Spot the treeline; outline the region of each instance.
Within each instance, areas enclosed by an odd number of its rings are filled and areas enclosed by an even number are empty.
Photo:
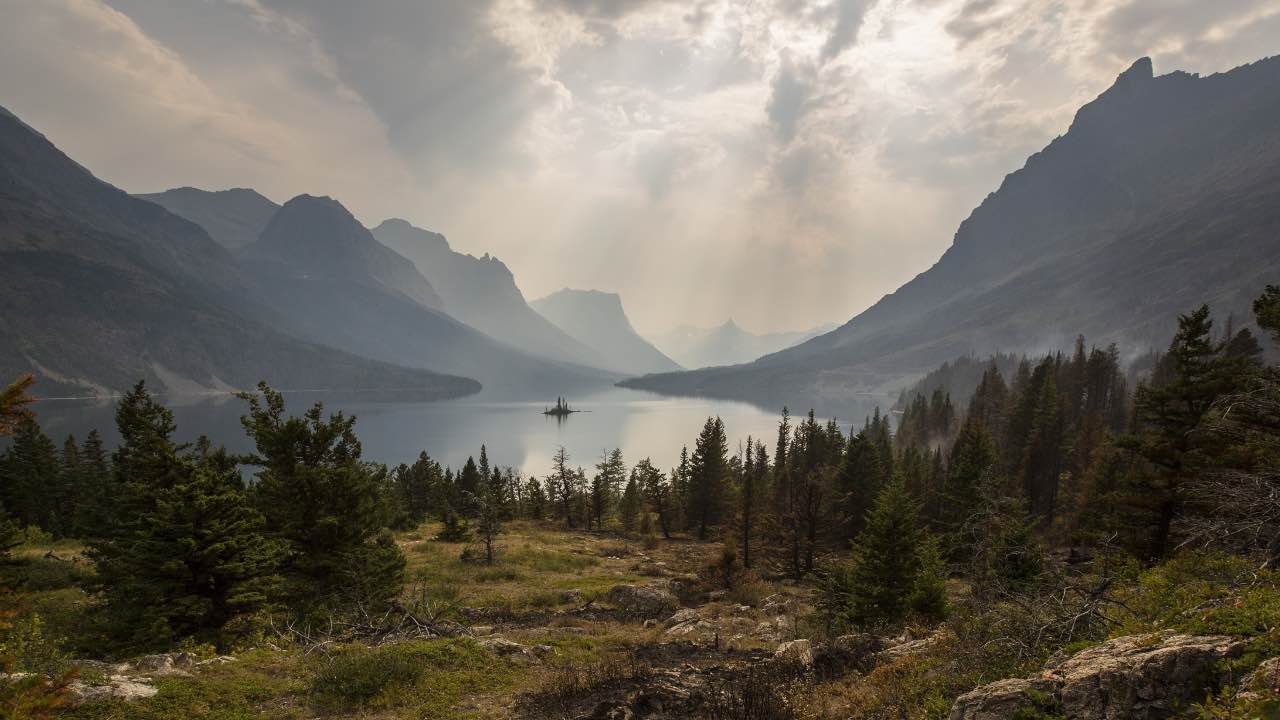
[[[234,456],[202,439],[190,446],[175,442],[173,415],[139,384],[120,400],[115,418],[121,441],[109,455],[95,432],[82,445],[69,438],[59,452],[28,413],[16,420],[13,443],[0,461],[0,495],[10,548],[17,527],[83,540],[95,570],[85,588],[102,602],[93,614],[94,628],[106,646],[128,651],[167,647],[184,637],[226,646],[251,631],[271,612],[285,612],[302,621],[357,607],[377,608],[397,597],[402,590],[405,561],[390,532],[402,514],[396,488],[384,466],[363,461],[353,419],[338,413],[326,416],[318,403],[301,416],[286,416],[283,396],[262,384],[257,395],[243,395],[250,409],[241,421],[256,450],[248,456]],[[241,466],[253,468],[253,483],[243,482]]]

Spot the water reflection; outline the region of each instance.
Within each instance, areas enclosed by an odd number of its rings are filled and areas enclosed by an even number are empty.
[[[566,416],[542,415],[548,402],[471,397],[448,401],[425,402],[356,394],[293,392],[286,394],[287,410],[296,415],[318,400],[328,409],[358,416],[356,428],[368,459],[389,463],[411,462],[422,449],[438,460],[457,468],[484,443],[493,464],[543,476],[548,473],[556,446],[565,445],[574,464],[589,468],[609,449],[621,447],[628,464],[647,456],[660,468],[668,469],[678,462],[681,446],[692,443],[706,418],[716,414],[723,419],[733,449],[750,436],[767,439],[770,447],[776,434],[779,413],[742,402],[697,398],[673,398],[620,388],[610,388],[568,399],[579,412]],[[252,450],[239,422],[246,404],[231,396],[163,398],[175,414],[179,440],[189,442],[204,434],[236,453]],[[81,440],[90,429],[99,429],[109,447],[119,441],[114,426],[115,403],[74,400],[44,400],[34,407],[48,435],[60,442],[69,432]],[[847,433],[850,418],[859,423],[877,405],[886,409],[892,398],[867,397],[865,404],[845,409],[839,421]]]

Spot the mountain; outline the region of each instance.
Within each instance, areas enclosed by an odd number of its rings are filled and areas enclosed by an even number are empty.
[[[1248,318],[1249,301],[1280,276],[1280,58],[1271,58],[1206,78],[1181,72],[1155,77],[1149,59],[1139,60],[1103,94],[1079,110],[1068,132],[1028,159],[960,225],[951,246],[932,267],[834,331],[745,365],[639,378],[624,385],[670,393],[733,397],[796,406],[840,402],[920,373],[958,355],[1065,347],[1077,332],[1097,343],[1118,342],[1133,352],[1168,343],[1176,316],[1207,301],[1220,317]]]
[[[435,290],[408,259],[375,240],[366,228],[359,224],[341,204],[329,197],[316,197],[304,194],[292,199],[277,211],[255,242],[244,247],[239,253],[242,262],[274,264],[274,271],[315,282],[363,282],[372,289],[402,295],[426,308],[439,309],[442,303]]]
[[[118,393],[141,379],[170,392],[247,389],[263,379],[280,388],[401,388],[417,397],[452,397],[478,391],[475,381],[393,366],[296,340],[261,322],[276,315],[253,302],[254,288],[230,254],[198,226],[101,181],[8,111],[0,108],[0,285],[0,378],[31,371],[39,377],[38,393]]]
[[[794,345],[834,329],[835,325],[828,325],[808,331],[757,334],[744,330],[730,319],[718,326],[709,328],[681,326],[660,335],[650,336],[653,343],[667,355],[686,368],[699,368],[741,364]]]
[[[448,314],[491,336],[532,354],[591,366],[608,367],[605,357],[573,338],[529,307],[506,264],[487,254],[480,258],[454,251],[443,235],[418,228],[401,219],[388,219],[372,230],[373,236],[380,242],[410,259],[438,292]]]
[[[220,245],[233,251],[254,243],[280,206],[252,189],[239,188],[217,191],[209,191],[188,187],[183,187],[152,194],[142,194],[134,196],[162,206],[174,214],[200,225]]]
[[[255,281],[260,300],[281,315],[283,326],[304,339],[391,363],[477,378],[488,391],[535,393],[539,398],[612,381],[617,377],[598,370],[536,357],[485,335],[441,311],[439,298],[410,261],[382,244],[339,203],[331,198],[302,195],[287,202],[272,219],[256,242],[240,250],[241,266]],[[421,297],[430,292],[429,303]]]
[[[531,307],[578,341],[589,346],[605,358],[606,366],[628,374],[641,374],[677,370],[680,366],[635,332],[625,312],[620,298],[617,294],[591,290],[563,289],[546,297],[532,302]]]

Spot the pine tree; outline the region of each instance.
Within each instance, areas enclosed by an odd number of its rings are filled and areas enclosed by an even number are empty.
[[[525,501],[526,518],[536,521],[544,519],[546,515],[547,497],[542,485],[536,476],[531,475],[526,482],[525,491]]]
[[[945,486],[942,516],[942,527],[949,531],[958,533],[979,506],[984,488],[996,484],[993,476],[1000,460],[997,450],[986,428],[980,419],[970,415],[962,425],[950,455]]]
[[[619,502],[619,518],[625,533],[630,534],[636,529],[637,521],[642,508],[642,502],[637,474],[634,470],[629,477]]]
[[[59,530],[55,497],[49,490],[58,486],[59,465],[56,446],[43,432],[33,417],[26,417],[17,422],[12,444],[0,469],[5,474],[0,480],[0,489],[4,493],[0,500],[20,526],[35,526],[50,532]]]
[[[900,479],[895,479],[882,490],[854,546],[854,558],[849,576],[849,596],[843,613],[848,622],[861,627],[875,627],[899,622],[911,612],[938,613],[938,588],[940,559],[929,549],[930,539],[918,526],[918,509]]]
[[[385,532],[391,515],[385,499],[389,494],[385,469],[361,461],[362,448],[354,432],[355,419],[336,413],[325,419],[322,404],[316,403],[301,417],[286,416],[283,396],[261,382],[258,395],[242,395],[250,410],[241,420],[257,451],[249,462],[260,467],[254,489],[257,503],[265,518],[269,535],[286,543],[290,553],[283,569],[289,595],[304,612],[350,600],[375,607],[400,593],[403,583],[404,556]]]
[[[126,468],[134,475],[117,479],[122,492],[119,521],[91,543],[90,552],[97,570],[93,585],[105,600],[108,631],[137,648],[164,647],[176,638],[193,637],[225,644],[224,628],[235,619],[254,612],[270,603],[277,586],[276,569],[282,554],[282,546],[263,537],[261,516],[251,507],[235,471],[182,456],[170,437],[174,429],[171,413],[153,400],[140,383],[126,396],[116,414],[122,442],[116,453],[116,471]]]
[[[720,523],[726,481],[728,472],[727,439],[722,421],[718,418],[708,418],[697,440],[690,464],[689,477],[689,515],[695,526],[699,540],[707,539],[709,529]]]
[[[553,458],[553,472],[546,480],[549,497],[557,506],[567,529],[573,529],[575,525],[575,510],[574,505],[577,499],[577,475],[568,467],[569,456],[564,446],[559,446]]]
[[[605,518],[610,514],[618,488],[625,478],[626,473],[620,449],[615,448],[612,452],[603,454],[600,461],[596,466],[596,473],[592,480],[590,495],[591,516],[595,519],[596,528],[603,528]]]
[[[75,536],[86,539],[101,537],[109,534],[111,525],[114,521],[113,513],[114,499],[117,493],[107,455],[98,431],[93,429],[88,435],[79,452],[81,476],[80,498],[76,509]]]
[[[1203,461],[1205,434],[1197,432],[1201,422],[1218,399],[1241,388],[1254,373],[1258,363],[1257,351],[1242,342],[1233,348],[1231,343],[1238,335],[1214,342],[1208,306],[1204,306],[1179,318],[1179,327],[1166,355],[1160,361],[1151,381],[1138,387],[1135,400],[1137,419],[1136,432],[1120,439],[1119,444],[1145,460],[1152,468],[1130,492],[1131,504],[1149,529],[1147,552],[1151,558],[1163,558],[1171,548],[1173,521],[1182,509],[1184,500],[1183,487]]]
[[[649,458],[644,458],[638,462],[633,470],[633,475],[637,480],[641,493],[651,509],[657,515],[659,525],[665,539],[670,539],[673,522],[672,516],[674,503],[670,484],[665,476],[653,466]],[[647,517],[649,513],[645,512],[643,516]]]

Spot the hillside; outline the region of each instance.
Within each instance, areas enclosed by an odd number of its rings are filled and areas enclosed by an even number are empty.
[[[653,343],[666,354],[687,369],[740,364],[789,347],[835,328],[832,324],[817,329],[805,331],[756,334],[744,329],[730,319],[723,324],[709,328],[682,326],[662,334],[651,336]]]
[[[591,290],[575,290],[567,288],[530,303],[535,310],[578,341],[587,345],[604,357],[608,367],[627,374],[644,374],[680,369],[676,363],[635,332],[625,312],[620,298],[617,294]]]
[[[209,191],[188,187],[184,187],[151,194],[140,194],[135,196],[160,205],[172,213],[196,223],[206,230],[211,237],[222,246],[233,251],[253,243],[270,221],[280,206],[252,189],[239,188],[217,191]]]
[[[511,272],[503,262],[487,254],[479,258],[453,250],[443,235],[418,228],[401,219],[387,219],[372,230],[373,236],[380,242],[410,259],[441,296],[445,310],[453,317],[493,337],[535,355],[593,366],[608,367],[601,355],[568,335],[529,307]]]
[[[178,392],[245,389],[264,379],[283,388],[405,388],[432,397],[457,396],[480,389],[474,381],[397,367],[298,341],[270,327],[275,314],[252,301],[254,290],[229,253],[194,224],[103,182],[59,151],[47,139],[6,111],[0,111],[0,280],[6,289],[0,298],[0,373],[10,377],[29,371],[37,375],[41,394],[118,393],[143,378],[155,388]]]
[[[439,298],[409,260],[381,244],[336,200],[302,195],[285,204],[255,243],[239,252],[244,271],[255,279],[261,301],[281,316],[283,325],[302,338],[387,362],[474,377],[488,390],[509,393],[548,393],[608,383],[614,377],[603,371],[535,357],[481,333],[438,309]],[[424,303],[423,294],[430,290],[434,304]]]
[[[697,394],[799,405],[836,403],[866,389],[894,385],[956,355],[1066,347],[1078,331],[1101,345],[1116,339],[1132,349],[1160,345],[1173,333],[1170,317],[1208,301],[1221,316],[1247,317],[1248,300],[1280,274],[1280,58],[1272,58],[1206,78],[1181,72],[1154,77],[1149,59],[1139,60],[1102,95],[1079,110],[1069,130],[1011,175],[961,224],[949,249],[935,265],[838,329],[790,349],[739,366],[649,377],[625,382],[626,386],[677,394]]]

